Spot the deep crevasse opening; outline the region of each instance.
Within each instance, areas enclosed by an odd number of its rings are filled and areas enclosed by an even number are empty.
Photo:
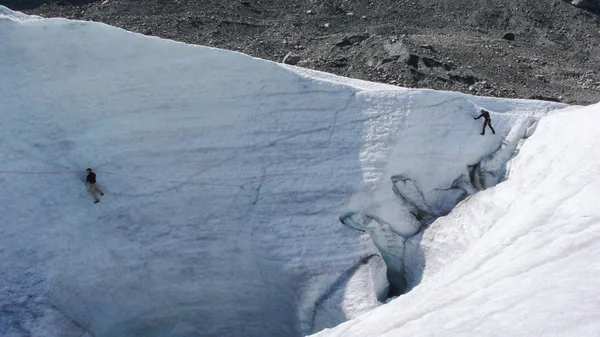
[[[455,207],[448,215],[439,218],[424,231],[419,246],[427,260],[421,283],[408,293],[358,318],[314,336],[341,337],[438,335],[440,330],[451,336],[469,336],[475,331],[480,335],[538,336],[543,335],[588,335],[598,330],[598,293],[597,282],[600,272],[596,257],[600,251],[600,210],[597,206],[600,187],[596,179],[600,171],[596,158],[600,156],[598,124],[600,104],[587,107],[573,107],[552,113],[540,120],[534,135],[527,140],[510,163],[508,179],[493,187],[477,193]]]
[[[423,231],[438,218],[446,215],[459,203],[477,192],[496,185],[506,179],[509,169],[508,165],[526,139],[532,135],[539,120],[547,111],[511,111],[500,114],[493,114],[493,125],[501,130],[494,135],[489,130],[486,136],[475,135],[475,129],[471,128],[472,135],[465,135],[464,128],[469,128],[469,124],[457,125],[456,120],[463,122],[463,117],[439,111],[439,107],[459,107],[473,117],[477,115],[481,107],[467,99],[457,104],[452,99],[431,105],[432,98],[427,96],[427,104],[420,106],[417,97],[412,97],[404,127],[398,132],[396,144],[389,160],[388,172],[392,174],[387,182],[382,178],[374,192],[366,193],[373,199],[367,207],[340,215],[340,222],[351,228],[368,233],[387,265],[387,277],[390,284],[390,296],[396,296],[407,292],[420,283],[426,261],[419,245]],[[488,144],[486,149],[481,149],[471,143],[480,141]],[[417,110],[420,115],[412,117],[413,109]],[[406,160],[412,158],[410,164],[398,163]],[[478,137],[491,137],[491,142],[487,139]]]

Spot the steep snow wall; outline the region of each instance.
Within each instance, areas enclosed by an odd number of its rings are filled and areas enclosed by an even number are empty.
[[[600,330],[598,279],[600,275],[600,266],[597,257],[600,252],[600,187],[596,179],[600,171],[598,162],[600,135],[596,127],[600,119],[600,105],[559,111],[541,120],[535,134],[525,142],[509,166],[508,179],[501,184],[478,193],[462,202],[448,215],[437,220],[426,231],[408,241],[406,268],[409,275],[422,275],[422,282],[409,293],[363,316],[316,336],[437,336],[440,331],[453,336],[481,335],[538,336],[593,336]]]
[[[347,79],[258,60],[237,53],[182,44],[134,34],[100,24],[31,18],[0,7],[0,114],[0,222],[2,226],[0,263],[0,334],[13,335],[81,336],[81,327],[99,336],[298,336],[339,324],[378,306],[389,286],[385,274],[403,273],[403,263],[396,268],[390,259],[398,248],[392,239],[387,250],[375,238],[339,223],[340,215],[357,214],[383,219],[392,237],[415,234],[418,230],[410,207],[395,194],[396,176],[410,177],[428,205],[440,205],[439,189],[452,188],[453,181],[470,172],[468,168],[501,148],[514,130],[560,105],[542,102],[478,98],[452,93],[403,89]],[[82,182],[84,168],[93,167],[106,194],[96,206]],[[479,105],[492,110],[497,135],[479,136],[481,122],[470,119]],[[78,323],[72,325],[62,314]]]
[[[493,119],[496,135],[488,131],[488,136],[475,136],[473,119],[481,107],[463,96],[425,91],[408,95],[405,104],[410,113],[403,114],[398,129],[393,132],[395,139],[393,146],[384,158],[378,158],[370,152],[381,155],[380,148],[370,149],[371,140],[378,137],[382,127],[366,124],[365,144],[369,144],[362,154],[364,187],[356,193],[349,205],[349,212],[341,216],[340,221],[352,228],[369,232],[388,265],[388,276],[397,293],[405,292],[418,283],[418,275],[410,275],[408,282],[404,273],[404,260],[405,240],[414,236],[438,217],[445,215],[461,200],[477,191],[494,185],[505,178],[505,166],[520,143],[532,134],[537,121],[549,111],[538,106],[529,107],[505,102],[500,103],[490,100],[484,103],[488,109],[496,109]],[[384,166],[379,166],[378,160],[385,162]]]

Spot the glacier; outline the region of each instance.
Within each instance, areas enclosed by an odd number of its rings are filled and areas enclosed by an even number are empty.
[[[598,331],[596,291],[591,282],[598,269],[593,257],[598,214],[593,206],[598,202],[595,121],[598,106],[583,108],[542,101],[502,99],[420,89],[407,89],[350,79],[261,60],[238,53],[143,36],[102,24],[28,16],[0,7],[0,259],[0,336],[302,336],[320,332],[318,336],[432,335],[446,330],[452,335],[512,333],[522,324],[519,335]],[[86,167],[93,167],[106,194],[96,206],[83,182]],[[496,134],[479,135],[482,121],[473,121],[480,107],[491,111]]]

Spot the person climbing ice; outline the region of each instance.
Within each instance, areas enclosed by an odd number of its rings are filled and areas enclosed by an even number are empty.
[[[89,191],[90,191],[94,198],[94,203],[99,203],[100,199],[97,197],[96,192],[99,192],[102,197],[104,193],[97,185],[95,172],[90,168],[87,168],[86,171],[87,175],[86,180],[86,186],[89,182],[90,186]]]
[[[484,109],[480,109],[481,114],[477,117],[472,117],[476,120],[482,117],[483,117],[485,121],[484,122],[482,132],[479,134],[484,135],[485,135],[485,129],[488,125],[494,135],[495,133],[495,131],[493,127],[492,128],[491,120],[489,112]]]

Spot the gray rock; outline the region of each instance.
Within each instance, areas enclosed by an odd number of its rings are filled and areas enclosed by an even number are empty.
[[[562,97],[561,96],[555,97],[547,95],[541,95],[537,94],[535,95],[531,95],[529,98],[531,99],[540,100],[557,102],[561,102],[562,101]]]
[[[338,57],[336,58],[327,62],[328,66],[338,68],[348,67],[349,60],[345,57]]]
[[[340,47],[354,45],[354,44],[358,44],[369,37],[369,35],[368,34],[365,34],[361,35],[354,35],[346,37],[343,38],[340,42],[336,43],[336,46]]]
[[[383,47],[386,52],[387,52],[389,57],[395,57],[408,58],[409,54],[409,51],[407,47],[400,41],[396,41],[394,42],[388,43],[384,43]]]
[[[300,63],[301,57],[298,55],[290,52],[284,57],[283,62],[283,63],[292,65],[296,65],[299,61]]]
[[[514,33],[506,33],[502,38],[506,40],[512,41],[515,40],[515,36]]]
[[[409,57],[404,58],[405,63],[409,65],[411,67],[417,69],[419,68],[419,61],[420,57],[417,55],[412,53],[407,55]]]

